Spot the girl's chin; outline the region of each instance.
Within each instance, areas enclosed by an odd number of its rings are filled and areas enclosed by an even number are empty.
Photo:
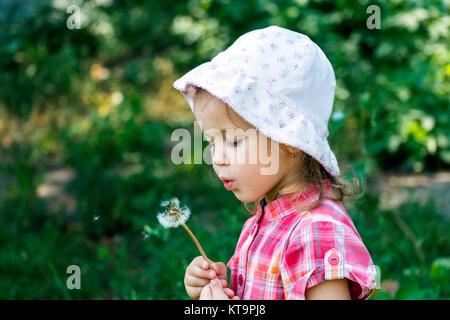
[[[242,202],[246,202],[245,203],[257,201],[260,198],[258,197],[252,196],[244,194],[237,189],[232,190],[232,191],[236,197],[236,198]]]

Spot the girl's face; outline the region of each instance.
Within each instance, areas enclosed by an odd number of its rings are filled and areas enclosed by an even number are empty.
[[[220,100],[208,94],[203,92],[202,97],[196,98],[195,103],[194,114],[201,127],[206,140],[210,143],[212,163],[215,173],[224,183],[224,187],[232,191],[241,202],[253,202],[265,195],[267,202],[274,199],[276,191],[287,183],[289,177],[288,173],[292,171],[296,163],[280,149],[278,143],[263,135]]]

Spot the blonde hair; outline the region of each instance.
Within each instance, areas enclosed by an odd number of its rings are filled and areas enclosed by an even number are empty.
[[[325,198],[342,202],[344,205],[353,200],[361,195],[361,184],[358,178],[355,176],[346,180],[340,176],[333,176],[325,170],[323,166],[318,161],[308,154],[301,150],[297,153],[298,161],[297,170],[293,173],[290,179],[291,183],[277,190],[275,198],[285,195],[292,194],[288,201],[293,201],[297,199],[309,188],[315,185],[319,193],[318,199],[312,203],[308,204],[295,203],[294,208],[299,212],[312,210],[320,206]],[[262,198],[252,203],[254,207],[249,207],[248,203],[244,203],[245,209],[251,214],[256,214],[259,202]],[[326,193],[325,188],[323,184],[323,180],[328,180],[331,188],[331,193]],[[283,151],[283,146],[279,149]]]
[[[290,176],[289,183],[276,191],[275,199],[281,196],[292,194],[289,200],[292,201],[299,198],[308,188],[315,186],[318,188],[319,198],[311,204],[294,204],[294,208],[300,212],[305,211],[312,210],[320,206],[325,198],[341,202],[345,204],[351,201],[362,193],[360,180],[355,176],[346,180],[340,176],[333,176],[325,170],[325,168],[313,157],[299,149],[296,149],[300,151],[295,155],[298,162],[297,170]],[[236,123],[230,115],[229,109],[233,110],[225,103],[228,117],[236,126],[241,127],[245,124],[254,128],[253,126],[233,112],[234,118],[241,123]],[[203,95],[207,96],[207,101],[212,98],[217,98],[202,88],[198,87],[195,101],[200,98],[202,107],[204,107]],[[244,208],[252,215],[257,212],[259,202],[263,197],[253,202],[253,207],[248,206],[251,203],[244,203]],[[331,187],[331,193],[325,193],[325,188],[323,184],[323,180],[328,180]],[[284,144],[280,144],[280,149],[286,156],[290,153]],[[195,106],[199,105],[195,102]],[[341,165],[341,168],[346,166]]]

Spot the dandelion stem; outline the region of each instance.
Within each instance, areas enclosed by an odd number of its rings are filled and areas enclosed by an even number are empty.
[[[208,263],[209,265],[209,260],[203,250],[200,244],[193,233],[192,232],[189,228],[184,222],[183,224],[181,224],[191,237],[194,242],[199,250],[202,256]]]

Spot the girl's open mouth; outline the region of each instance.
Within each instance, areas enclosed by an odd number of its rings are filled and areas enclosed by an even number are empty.
[[[234,181],[230,180],[224,180],[223,183],[224,183],[224,187],[228,190],[231,190],[234,186]]]

